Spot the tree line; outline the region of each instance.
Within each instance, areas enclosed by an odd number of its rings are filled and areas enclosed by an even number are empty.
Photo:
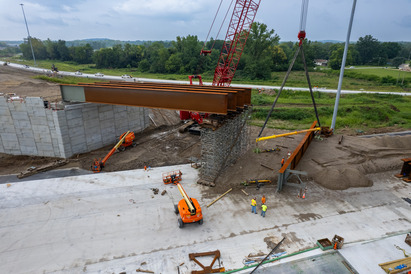
[[[71,61],[81,64],[90,64],[94,63],[97,68],[125,68],[134,69],[142,72],[161,73],[194,74],[213,73],[216,66],[224,41],[211,39],[204,45],[205,49],[211,50],[211,54],[205,56],[199,55],[204,43],[200,41],[197,36],[189,35],[185,37],[178,36],[175,41],[161,41],[137,43],[136,44],[124,43],[97,49],[88,43],[76,46],[68,46],[64,40],[53,41],[49,39],[44,41],[35,38],[31,38],[36,59],[46,59],[66,61]],[[285,71],[297,48],[299,43],[289,42],[280,42],[280,37],[263,23],[253,22],[243,54],[237,69],[237,76],[249,79],[270,79],[272,71]],[[370,35],[363,36],[355,43],[350,43],[346,65],[379,65],[384,66],[388,64],[397,66],[409,58],[411,51],[411,43],[387,42],[381,42]],[[304,47],[305,56],[309,67],[314,67],[314,59],[321,59],[328,60],[329,67],[335,70],[339,70],[344,48],[344,43],[327,43],[304,40]],[[30,46],[27,41],[19,46],[24,58],[31,59],[32,55]],[[304,69],[300,58],[298,58],[294,66],[295,69]]]

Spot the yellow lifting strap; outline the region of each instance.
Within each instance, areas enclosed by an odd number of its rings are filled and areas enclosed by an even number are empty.
[[[320,131],[321,129],[321,127],[317,127],[315,128],[304,130],[292,132],[281,134],[269,136],[257,138],[256,141],[257,142],[265,140],[267,140],[282,137],[298,134],[308,132],[316,131]]]

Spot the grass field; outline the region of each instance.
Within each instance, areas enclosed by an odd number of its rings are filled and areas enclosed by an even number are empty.
[[[400,129],[411,129],[411,97],[407,96],[372,94],[352,94],[341,96],[338,112],[336,126],[337,131],[342,128],[350,128],[359,131],[367,131],[372,128],[377,128],[392,127]],[[271,116],[267,125],[273,128],[278,128],[291,130],[298,129],[303,129],[310,125],[316,118],[311,98],[307,92],[295,91],[283,91]],[[260,126],[264,123],[276,95],[258,94],[255,90],[252,95],[253,112],[252,119],[252,124]],[[324,94],[316,93],[315,99],[320,120],[323,126],[330,126],[332,120],[335,98],[335,94]]]

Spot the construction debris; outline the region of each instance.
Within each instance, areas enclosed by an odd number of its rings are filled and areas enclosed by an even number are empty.
[[[339,140],[338,144],[342,144],[343,138],[345,136],[342,135]]]
[[[153,273],[155,273],[155,272],[147,270],[145,270],[138,268],[140,269],[136,269],[136,272]]]
[[[190,253],[189,256],[190,260],[192,260],[198,264],[203,270],[198,271],[194,270],[190,273],[194,274],[198,274],[215,273],[224,272],[225,268],[221,266],[220,257],[221,255],[219,249],[215,251],[206,252],[200,253]],[[214,255],[214,257],[210,265],[209,266],[205,266],[198,261],[196,257],[212,256]],[[213,270],[213,266],[216,261],[217,259],[219,263],[219,268],[214,268]]]
[[[411,158],[405,158],[400,160],[404,162],[400,173],[395,175],[395,177],[400,178],[404,178],[402,179],[406,182],[411,182]]]
[[[254,263],[258,263],[262,261],[266,256],[267,258],[267,260],[280,257],[288,253],[286,252],[279,252],[281,253],[272,254],[267,257],[267,254],[263,254],[259,256],[248,256],[243,260],[243,264],[248,265]]]
[[[217,201],[227,194],[231,191],[232,191],[232,188],[230,189],[216,199],[208,205],[207,204],[207,209],[209,207]]]
[[[165,190],[163,190],[161,194],[162,196],[166,194],[168,192]]]
[[[245,195],[249,196],[249,194],[245,191],[243,189],[241,190]]]
[[[384,263],[379,264],[380,267],[387,273],[393,274],[398,273],[406,273],[403,271],[410,269],[411,269],[411,258],[404,258],[402,259],[391,261]]]
[[[151,188],[151,189],[155,195],[157,195],[159,191],[159,189],[157,188]]]
[[[250,274],[254,273],[262,263],[268,259],[272,254],[282,243],[285,239],[285,237],[283,237],[283,238],[271,251],[265,258],[260,261],[258,265],[254,268],[252,272],[250,272]]]
[[[411,246],[411,233],[408,233],[406,236],[405,243],[406,243]]]
[[[198,184],[211,187],[215,187],[215,183],[213,182],[211,182],[203,180],[199,180],[198,182],[197,180],[197,184]]]
[[[31,167],[17,175],[17,178],[21,179],[27,177],[31,176],[38,173],[48,171],[67,164],[70,162],[67,160],[57,160],[57,161],[38,167]]]
[[[260,165],[273,171],[274,171],[274,169],[266,165],[261,163]]]
[[[336,249],[341,249],[344,243],[344,238],[341,237],[337,235],[334,235],[333,239],[332,240],[333,248]]]

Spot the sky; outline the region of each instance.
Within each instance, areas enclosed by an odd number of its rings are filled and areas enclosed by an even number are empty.
[[[23,4],[31,36],[44,40],[49,38],[53,40],[72,40],[92,38],[106,38],[125,41],[144,40],[175,40],[177,36],[197,35],[199,40],[205,40],[221,0],[44,0],[40,1],[32,0],[0,0],[0,40],[23,40],[27,35],[21,4]],[[380,41],[411,41],[411,0],[358,0],[356,7],[351,37],[350,41],[356,41],[366,35],[371,35]],[[345,41],[352,7],[354,0],[309,0],[306,28],[307,38],[313,41],[332,40]],[[255,21],[266,24],[269,29],[274,29],[282,41],[296,41],[300,24],[301,0],[261,0]],[[211,30],[210,36],[216,37],[231,0],[224,0],[214,26]],[[223,26],[217,39],[224,39],[231,13]]]

